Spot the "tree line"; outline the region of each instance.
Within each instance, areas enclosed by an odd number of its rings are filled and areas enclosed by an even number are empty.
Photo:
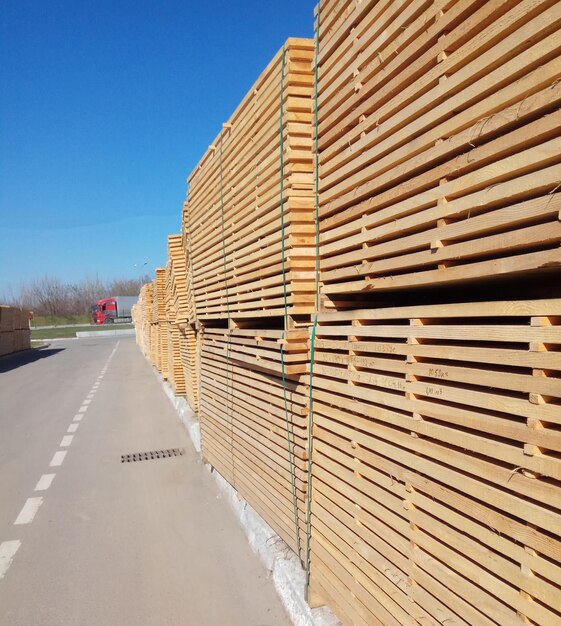
[[[77,283],[68,283],[55,276],[44,276],[5,291],[0,297],[0,303],[27,308],[33,311],[35,316],[62,316],[79,315],[88,313],[92,305],[99,299],[117,295],[138,295],[142,285],[151,280],[150,276],[146,275],[138,278],[118,279],[103,281],[97,276],[86,278]]]

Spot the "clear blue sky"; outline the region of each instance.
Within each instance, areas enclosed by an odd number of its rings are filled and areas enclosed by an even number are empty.
[[[0,11],[0,292],[48,273],[71,283],[96,272],[101,278],[134,277],[165,263],[167,235],[180,231],[180,211],[186,194],[186,177],[270,59],[288,37],[313,37],[313,0],[254,0],[226,1],[164,0],[157,2],[122,0],[77,1],[73,0],[1,0]]]

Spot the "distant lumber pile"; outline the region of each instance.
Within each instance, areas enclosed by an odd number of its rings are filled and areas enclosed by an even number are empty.
[[[328,604],[346,626],[561,624],[561,35],[561,2],[552,0],[417,0],[406,3],[389,0],[322,0],[315,13],[316,42],[291,38],[264,71],[190,175],[180,235],[170,236],[168,264],[142,292],[135,314],[138,341],[148,358],[197,411],[201,424],[203,454],[300,557],[307,573],[306,592],[311,605]]]
[[[30,311],[22,308],[0,305],[0,356],[1,356],[31,348],[30,325]]]

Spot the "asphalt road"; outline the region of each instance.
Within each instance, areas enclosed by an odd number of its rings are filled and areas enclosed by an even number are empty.
[[[251,552],[246,539],[213,480],[191,448],[186,433],[132,337],[55,341],[47,348],[0,359],[0,625],[5,626],[122,625],[251,626],[288,626],[289,622],[264,568]],[[169,448],[185,448],[184,456],[121,464],[121,455]]]

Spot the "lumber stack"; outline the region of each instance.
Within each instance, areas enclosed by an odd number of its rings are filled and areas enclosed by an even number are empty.
[[[168,363],[167,354],[168,350],[167,335],[166,306],[166,289],[165,268],[156,268],[156,277],[154,281],[153,320],[153,325],[151,341],[153,342],[153,349],[154,357],[153,362],[158,370],[162,375],[164,379],[168,379]]]
[[[175,321],[179,324],[191,322],[191,316],[189,310],[189,295],[187,284],[187,258],[183,235],[178,234],[168,236],[168,251],[169,277],[170,283],[168,287],[171,300],[170,304],[173,308]]]
[[[306,511],[311,510],[309,602],[329,604],[345,626],[561,624],[561,197],[561,30],[561,0],[322,0],[316,12],[317,85],[314,78],[314,42],[292,39],[277,53],[189,177],[189,196],[183,207],[181,235],[170,238],[166,279],[158,269],[138,324],[150,316],[145,352],[162,372],[161,334],[170,337],[165,362],[173,383],[180,361],[186,397],[200,417],[203,455],[306,563]],[[315,150],[317,146],[318,217],[316,234]],[[318,124],[313,112],[316,85]]]
[[[313,156],[312,149],[313,41],[290,38],[257,80],[189,178],[189,200],[185,206],[184,229],[188,239],[196,319],[201,335],[199,412],[203,454],[300,557],[304,559],[307,480],[305,453],[307,449],[306,388],[299,378],[307,372],[308,330],[300,324],[309,322],[315,299],[315,245]]]
[[[307,420],[306,416],[307,386],[296,380],[285,380],[235,358],[227,351],[235,348],[235,343],[230,344],[224,339],[224,332],[205,329],[202,345],[200,418],[203,454],[206,461],[212,464],[302,559],[305,546]],[[298,536],[296,532],[296,520],[298,524]]]
[[[227,354],[229,359],[249,369],[256,369],[274,373],[280,376],[284,371],[285,377],[293,377],[307,372],[308,347],[309,329],[303,329],[286,332],[280,329],[262,328],[235,328],[231,329],[215,328],[207,328],[205,332],[206,355],[214,354],[221,357]],[[291,341],[283,340],[286,334]]]
[[[167,339],[168,343],[167,348],[168,364],[167,369],[168,375],[168,379],[176,395],[185,395],[185,387],[184,372],[181,360],[181,348],[180,344],[181,340],[179,327],[174,323],[168,323],[167,330]]]
[[[506,299],[483,302],[481,295],[494,280],[497,293],[531,293],[530,279],[551,292],[559,276],[561,148],[559,104],[561,2],[550,1],[383,2],[320,2],[318,87],[319,221],[322,308],[315,334],[313,377],[314,434],[310,597],[326,601],[345,624],[554,624],[561,619],[561,501],[559,369],[559,300]]]
[[[31,339],[29,323],[30,317],[30,312],[26,309],[4,305],[0,305],[0,356],[2,356],[31,348]]]
[[[180,362],[182,369],[185,388],[185,396],[189,404],[193,411],[198,412],[199,408],[199,366],[200,344],[200,333],[195,330],[190,326],[186,326],[179,332]]]
[[[181,251],[185,261],[185,293],[183,313],[180,320],[189,324],[196,325],[196,314],[193,281],[193,271],[191,257],[191,252],[190,233],[188,229],[188,201],[186,200],[183,205],[182,216],[181,241]]]
[[[314,213],[314,184],[312,150],[313,40],[289,39],[267,67],[233,114],[188,179],[189,197],[185,214],[185,227],[189,237],[193,287],[197,321],[204,323],[232,317],[245,319],[284,315],[285,308],[285,288],[289,315],[310,314],[313,310],[315,288]],[[285,275],[282,270],[284,240]],[[281,226],[281,212],[284,219],[284,234]]]
[[[135,326],[137,343],[147,358],[150,358],[151,352],[151,325],[153,301],[153,283],[147,283],[141,287],[137,303],[132,308],[132,319]]]
[[[185,279],[185,269],[181,251],[181,235],[169,235],[168,240],[168,261],[166,265],[166,286],[165,290],[166,300],[167,346],[167,369],[170,383],[176,395],[185,395],[185,383],[180,354],[180,338],[179,317],[185,290],[180,288]],[[174,258],[179,257],[179,263],[174,263]]]
[[[561,3],[547,1],[439,2],[358,2],[349,0],[345,2],[321,2],[321,25],[319,31],[319,146],[321,275],[326,306],[344,306],[352,295],[500,278],[559,269],[561,235],[559,182],[561,178],[559,26],[561,22]]]
[[[312,573],[316,591],[337,608],[345,624],[397,624],[424,623],[514,624],[526,617],[531,624],[556,624],[561,608],[559,551],[561,547],[561,357],[561,299],[448,304],[360,310],[319,315],[316,333],[314,375],[314,447]]]

